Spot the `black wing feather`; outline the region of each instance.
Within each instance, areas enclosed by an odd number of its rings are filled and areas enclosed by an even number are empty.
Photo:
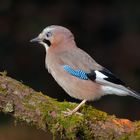
[[[122,81],[107,69],[104,68],[104,69],[98,71],[100,72],[106,76],[108,77],[106,78],[102,78],[105,80],[109,82],[111,82],[115,84],[122,85],[126,86],[124,85],[126,84]],[[94,69],[93,71],[90,72],[92,73],[88,73],[88,78],[93,81],[97,80],[96,79],[96,74]]]
[[[107,69],[104,68],[104,69],[100,71],[102,73],[108,77],[109,78],[103,78],[108,81],[116,84],[123,85],[125,86],[125,83],[117,77]]]

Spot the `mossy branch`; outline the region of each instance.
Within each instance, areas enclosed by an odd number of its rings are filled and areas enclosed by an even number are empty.
[[[134,140],[136,139],[140,139],[140,122],[132,122],[128,120],[124,119],[120,119],[98,110],[90,106],[85,105],[84,107],[81,107],[80,111],[83,115],[81,116],[76,114],[68,117],[65,117],[62,111],[66,110],[67,108],[72,109],[78,104],[74,103],[64,102],[59,102],[49,97],[44,95],[40,92],[36,92],[36,91],[22,84],[22,83],[11,78],[2,73],[0,75],[0,111],[6,113],[10,114],[17,120],[24,121],[29,124],[32,124],[43,130],[48,130],[52,132],[54,136],[59,135],[63,138],[70,139],[88,139],[86,140],[95,139],[110,140],[115,139],[119,139],[123,140],[130,139]]]

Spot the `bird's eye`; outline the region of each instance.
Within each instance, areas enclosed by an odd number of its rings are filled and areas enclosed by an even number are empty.
[[[47,32],[46,34],[47,38],[51,37],[52,35],[52,33],[51,32]]]

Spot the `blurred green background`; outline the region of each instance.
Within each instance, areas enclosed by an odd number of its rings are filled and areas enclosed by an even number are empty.
[[[86,1],[78,0],[8,0],[1,0],[0,3],[0,71],[6,70],[9,76],[21,81],[25,84],[33,88],[61,101],[65,100],[69,101],[80,102],[70,97],[59,87],[45,68],[44,60],[45,58],[45,49],[41,46],[37,44],[32,44],[28,41],[37,35],[47,26],[52,25],[60,25],[69,28],[74,34],[78,46],[90,54],[99,63],[109,69],[127,83],[127,85],[140,92],[140,17],[140,1],[133,1],[129,0],[125,1],[119,0],[88,0]],[[125,118],[132,120],[140,120],[140,101],[131,97],[106,96],[98,101],[88,103],[99,109],[107,112],[110,114],[114,114],[118,117]],[[45,133],[26,126],[22,124],[15,126],[12,118],[8,115],[0,114],[0,140],[24,140],[33,139],[37,140],[42,139],[51,139],[51,135]]]

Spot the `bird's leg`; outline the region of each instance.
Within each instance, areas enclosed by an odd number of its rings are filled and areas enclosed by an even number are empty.
[[[72,110],[68,109],[67,110],[69,111],[64,111],[62,112],[66,115],[64,116],[69,116],[75,113],[81,115],[83,115],[81,113],[77,112],[82,105],[85,104],[86,100],[85,98],[77,107]]]

